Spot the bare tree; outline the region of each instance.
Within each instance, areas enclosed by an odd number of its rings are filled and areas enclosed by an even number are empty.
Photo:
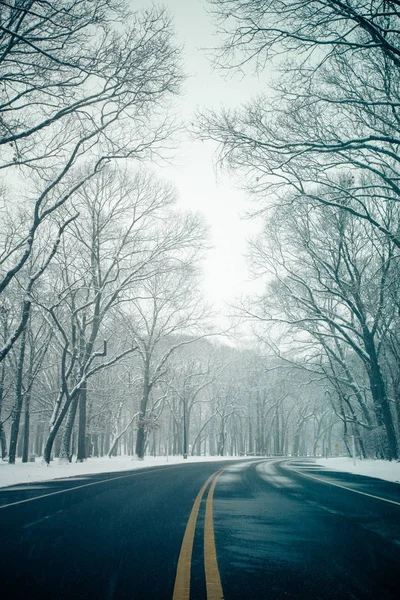
[[[107,340],[113,337],[110,327],[110,315],[118,312],[124,303],[130,303],[135,296],[137,287],[158,273],[164,257],[174,250],[179,250],[179,236],[175,236],[173,243],[170,230],[162,232],[164,225],[170,217],[169,209],[174,197],[173,189],[144,173],[130,178],[124,173],[120,174],[114,170],[105,170],[78,192],[73,200],[74,210],[80,211],[80,219],[64,239],[63,250],[57,257],[58,266],[56,275],[59,283],[55,285],[58,292],[54,301],[42,305],[57,328],[60,354],[61,389],[54,407],[45,459],[50,460],[50,450],[56,435],[68,411],[70,416],[63,451],[65,458],[69,455],[69,440],[77,408],[79,408],[79,424],[78,459],[83,460],[85,456],[87,388],[86,381],[100,370],[113,365],[135,349],[136,345],[129,344],[126,336],[116,345],[114,357],[104,363],[98,359],[107,355],[107,343],[98,341],[102,333]]]
[[[400,13],[398,3],[356,0],[350,2],[317,0],[251,1],[243,3],[236,0],[210,0],[225,36],[225,42],[217,54],[217,62],[225,68],[244,69],[248,62],[261,70],[271,66],[279,74],[274,88],[240,109],[206,113],[200,121],[204,136],[220,142],[220,163],[246,174],[247,185],[259,195],[261,209],[274,202],[279,202],[290,193],[290,202],[311,198],[347,211],[369,222],[390,237],[395,246],[400,247],[398,227],[394,222],[388,225],[382,217],[367,204],[372,195],[388,203],[398,202],[400,197],[398,152],[400,39],[399,34]],[[338,170],[344,177],[338,178]]]
[[[177,236],[177,253],[173,254],[160,265],[160,272],[143,284],[140,295],[133,299],[128,311],[131,324],[131,334],[137,346],[142,365],[142,375],[143,389],[140,406],[140,415],[136,449],[136,454],[141,460],[144,456],[146,437],[146,422],[151,394],[154,387],[166,374],[168,362],[177,351],[184,346],[191,344],[200,337],[207,335],[204,329],[208,312],[201,304],[197,290],[197,277],[196,260],[204,242],[205,231],[202,225],[196,220],[191,223],[174,223]],[[180,246],[185,251],[179,256]]]
[[[377,425],[385,429],[387,445],[387,456],[395,459],[398,455],[398,438],[395,430],[383,369],[382,345],[393,310],[388,294],[389,275],[395,262],[393,258],[394,246],[386,236],[377,233],[368,225],[364,225],[345,212],[310,203],[299,207],[284,207],[276,212],[275,219],[268,224],[269,244],[255,243],[253,247],[255,259],[261,269],[270,269],[274,276],[266,295],[259,300],[259,313],[255,312],[261,319],[279,324],[280,330],[286,326],[287,339],[294,353],[310,364],[319,364],[317,372],[333,375],[339,393],[344,387],[351,392],[368,422],[368,411],[352,370],[353,363],[349,359],[348,353],[366,369]],[[320,363],[321,349],[325,357],[325,363]]]
[[[15,368],[15,398],[12,409],[11,416],[10,438],[8,458],[10,464],[15,464],[17,445],[20,428],[20,421],[23,413],[23,428],[22,462],[28,462],[30,421],[30,407],[33,387],[37,376],[43,365],[52,335],[52,332],[44,321],[31,314],[30,321],[23,331],[17,346],[17,358]]]
[[[206,393],[209,387],[221,374],[221,366],[214,348],[204,340],[197,340],[192,344],[177,351],[173,359],[169,361],[169,367],[166,378],[163,382],[168,392],[167,397],[167,402],[173,422],[173,446],[176,452],[181,452],[185,458],[189,455],[191,446],[191,454],[195,455],[199,449],[201,436],[211,419],[216,417],[216,412],[210,405],[210,399]]]
[[[90,180],[109,161],[129,158],[142,159],[164,147],[174,127],[166,112],[169,97],[178,91],[181,78],[178,56],[180,51],[173,45],[171,25],[165,10],[155,8],[129,15],[124,3],[105,0],[94,3],[88,0],[69,0],[60,7],[59,3],[28,0],[21,2],[0,2],[1,19],[0,36],[0,80],[3,88],[0,102],[0,144],[3,149],[0,170],[16,183],[5,199],[9,204],[25,197],[29,215],[25,226],[12,241],[9,236],[2,245],[0,295],[25,267],[36,245],[39,232],[53,215],[54,231],[42,258],[42,270],[34,274],[34,282],[39,278],[52,259],[69,221],[64,221],[60,210],[86,182]],[[33,283],[28,280],[20,316],[0,352],[1,361],[25,329],[30,309],[30,299]]]

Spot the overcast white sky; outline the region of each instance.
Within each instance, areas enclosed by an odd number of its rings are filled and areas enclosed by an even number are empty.
[[[163,168],[162,175],[177,185],[181,206],[203,213],[211,229],[211,243],[213,247],[206,261],[204,287],[208,299],[218,311],[225,312],[224,302],[230,303],[236,297],[255,289],[255,283],[251,283],[244,256],[246,249],[246,237],[256,230],[256,224],[240,218],[248,206],[245,194],[236,188],[227,175],[216,174],[213,164],[215,146],[211,143],[190,140],[188,136],[180,145],[174,165]],[[249,76],[244,79],[238,77],[226,79],[218,72],[214,70],[203,48],[215,46],[217,42],[210,16],[206,12],[207,4],[205,0],[166,0],[162,3],[168,7],[172,15],[179,44],[184,46],[183,55],[183,69],[188,76],[182,97],[178,101],[178,109],[188,122],[192,121],[197,108],[206,107],[236,106],[260,92],[260,84],[256,77]],[[132,8],[153,4],[150,0],[142,0],[138,3],[132,0]]]

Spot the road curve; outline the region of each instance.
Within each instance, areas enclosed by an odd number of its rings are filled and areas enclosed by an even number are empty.
[[[1,590],[3,598],[81,599],[194,600],[339,599],[397,599],[400,594],[400,485],[325,469],[308,460],[272,459],[253,459],[234,462],[198,463],[151,468],[138,471],[96,475],[0,489],[0,568]]]

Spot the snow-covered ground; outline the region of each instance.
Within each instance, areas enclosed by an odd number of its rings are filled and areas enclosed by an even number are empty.
[[[356,465],[353,464],[353,459],[346,457],[337,457],[339,458],[317,459],[315,462],[330,469],[358,474],[386,480],[388,481],[400,483],[400,462],[379,460],[362,460],[356,459]]]
[[[185,461],[182,456],[164,457],[147,457],[142,461],[126,456],[107,458],[109,457],[98,458],[93,458],[81,463],[59,464],[56,460],[48,466],[39,461],[32,463],[22,463],[18,460],[15,465],[10,465],[6,462],[0,462],[0,487],[24,483],[37,482],[76,476],[80,476],[97,473],[106,473],[138,469],[149,467],[172,464],[224,460],[233,460],[233,458],[227,457],[189,457]]]
[[[18,484],[43,481],[99,473],[106,473],[124,471],[171,464],[224,460],[238,460],[239,457],[190,457],[185,460],[180,456],[168,457],[147,457],[142,461],[129,457],[119,456],[111,459],[107,457],[99,458],[92,458],[82,463],[59,464],[56,460],[47,466],[38,461],[34,463],[27,463],[23,464],[19,461],[14,465],[10,465],[6,462],[0,462],[0,487]],[[393,462],[378,460],[357,460],[354,466],[352,458],[340,458],[316,459],[316,463],[331,469],[379,478],[389,481],[400,483],[400,462]]]

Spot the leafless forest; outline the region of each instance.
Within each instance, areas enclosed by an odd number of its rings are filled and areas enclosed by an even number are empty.
[[[202,217],[179,209],[173,184],[158,177],[150,166],[179,140],[179,126],[173,108],[174,98],[181,93],[185,72],[171,14],[161,6],[127,14],[132,4],[113,0],[0,0],[0,435],[2,460],[83,460],[93,456],[190,454],[233,455],[330,455],[355,451],[362,457],[399,458],[400,428],[400,2],[379,0],[210,0],[205,3],[222,44],[213,50],[214,65],[222,72],[274,72],[273,87],[242,107],[216,112],[203,108],[194,120],[195,136],[218,143],[218,168],[228,170],[249,192],[249,209],[264,225],[249,247],[251,271],[265,282],[263,294],[239,300],[225,310],[243,324],[221,335],[215,315],[201,293],[202,261],[208,249],[207,226]]]

